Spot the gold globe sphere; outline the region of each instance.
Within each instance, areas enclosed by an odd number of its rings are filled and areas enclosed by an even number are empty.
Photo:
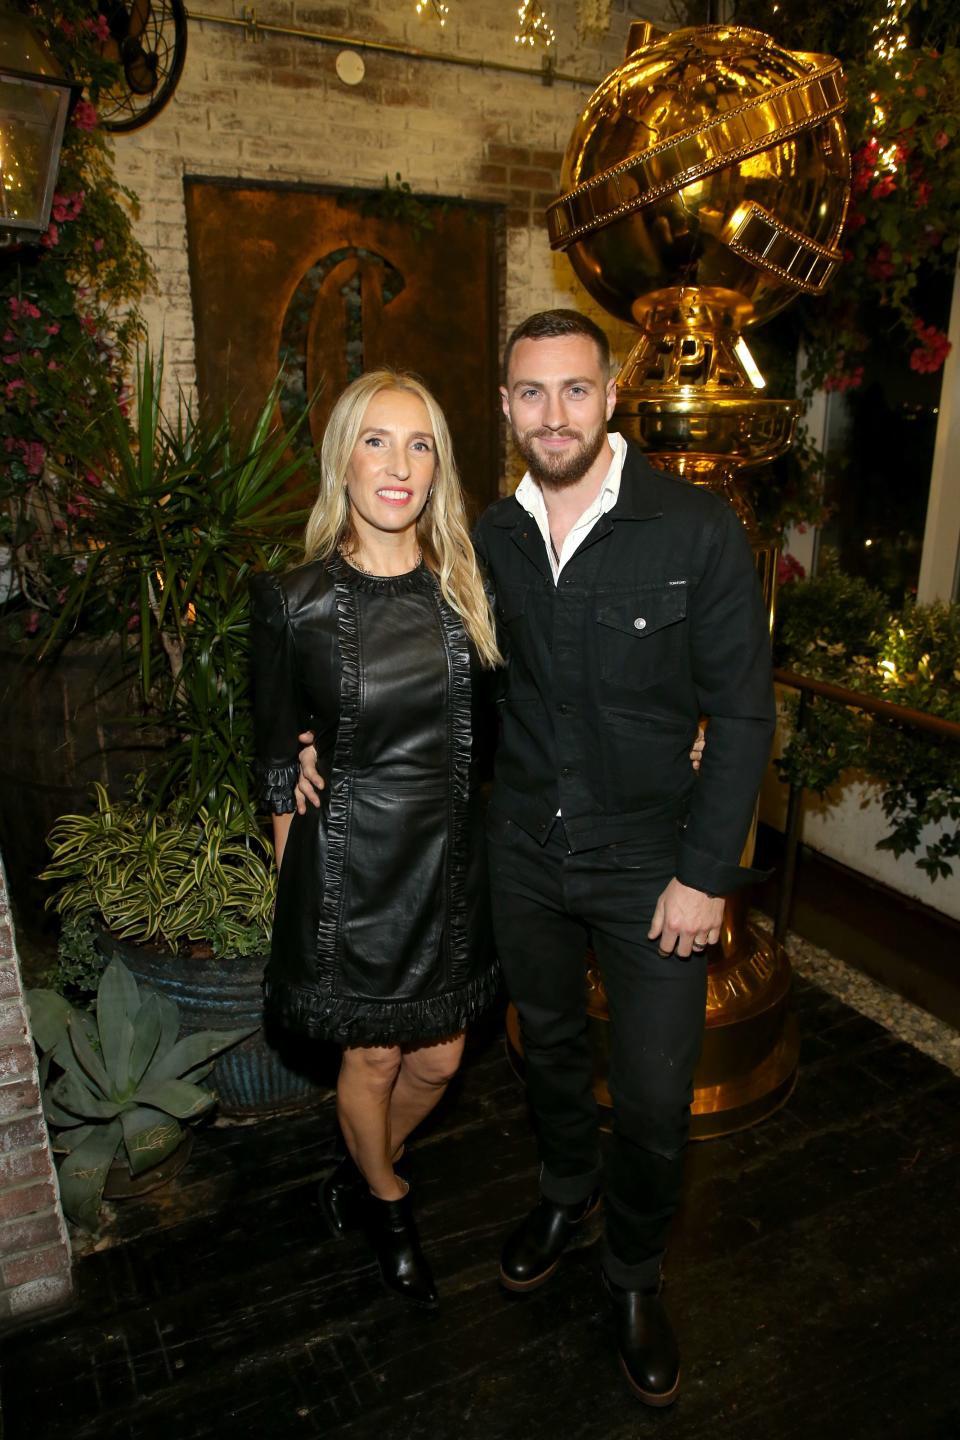
[[[641,24],[631,39],[631,54],[593,93],[575,126],[565,155],[561,196],[547,211],[552,246],[566,251],[580,280],[605,310],[639,324],[651,306],[694,287],[735,311],[736,328],[768,319],[800,291],[821,293],[835,268],[849,190],[849,155],[840,116],[845,102],[841,65],[828,57],[789,51],[758,30],[723,26],[682,29],[651,40],[652,27]]]

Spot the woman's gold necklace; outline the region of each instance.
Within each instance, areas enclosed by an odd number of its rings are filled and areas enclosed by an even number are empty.
[[[395,578],[388,576],[383,576],[366,568],[351,554],[347,553],[341,544],[337,549],[342,559],[361,573],[372,578]],[[416,570],[421,566],[423,559],[422,547],[418,544],[415,563],[412,569]],[[406,571],[400,573],[411,573]]]

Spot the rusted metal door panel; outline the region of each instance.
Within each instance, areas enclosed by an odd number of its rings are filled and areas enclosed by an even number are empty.
[[[196,331],[198,382],[202,399],[216,411],[228,404],[242,424],[255,417],[283,360],[288,376],[280,406],[288,420],[321,379],[324,391],[312,418],[313,440],[318,442],[334,399],[352,376],[383,364],[416,371],[436,394],[450,422],[461,476],[474,514],[497,495],[499,448],[496,396],[498,331],[496,235],[497,213],[493,208],[454,203],[431,208],[432,229],[361,213],[359,202],[348,195],[297,188],[188,178],[185,183],[190,269]]]

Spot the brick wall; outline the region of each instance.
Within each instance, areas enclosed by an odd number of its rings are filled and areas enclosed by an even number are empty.
[[[139,230],[159,269],[159,292],[145,306],[152,336],[165,335],[171,377],[189,388],[194,380],[193,336],[182,181],[185,174],[376,188],[399,172],[417,193],[495,202],[504,206],[506,226],[503,333],[534,309],[570,304],[603,322],[621,359],[629,347],[629,329],[607,318],[587,297],[564,257],[550,253],[543,208],[557,192],[560,165],[570,130],[594,84],[543,83],[539,77],[475,70],[365,50],[366,77],[354,88],[341,83],[334,70],[338,48],[282,35],[251,42],[243,31],[190,19],[186,67],[173,101],[150,126],[115,140],[119,176],[139,194],[143,208]],[[514,45],[517,0],[453,0],[445,31],[416,16],[413,0],[365,0],[363,7],[292,0],[264,0],[257,8],[257,20],[392,41],[477,58],[538,65],[539,58]],[[554,58],[557,70],[598,81],[621,61],[631,17],[667,15],[669,0],[611,0],[611,31],[601,40],[578,36],[575,0],[548,0],[548,12],[558,35]],[[204,0],[205,12],[240,16],[241,0]]]
[[[0,859],[0,1325],[67,1303],[72,1295],[70,1248],[60,1202],[50,1145],[41,1110],[35,1050],[30,1037],[4,869]]]

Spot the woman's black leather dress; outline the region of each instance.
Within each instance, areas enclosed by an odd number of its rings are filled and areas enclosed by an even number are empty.
[[[252,640],[258,773],[265,808],[277,814],[293,811],[300,731],[314,729],[320,770],[326,781],[322,807],[293,817],[280,874],[271,956],[264,978],[268,1008],[288,1027],[348,1044],[399,1044],[445,1037],[460,1030],[490,1002],[498,985],[489,920],[479,790],[480,668],[461,621],[443,599],[437,581],[425,567],[390,579],[366,576],[337,556],[281,575],[258,575],[252,585]]]

